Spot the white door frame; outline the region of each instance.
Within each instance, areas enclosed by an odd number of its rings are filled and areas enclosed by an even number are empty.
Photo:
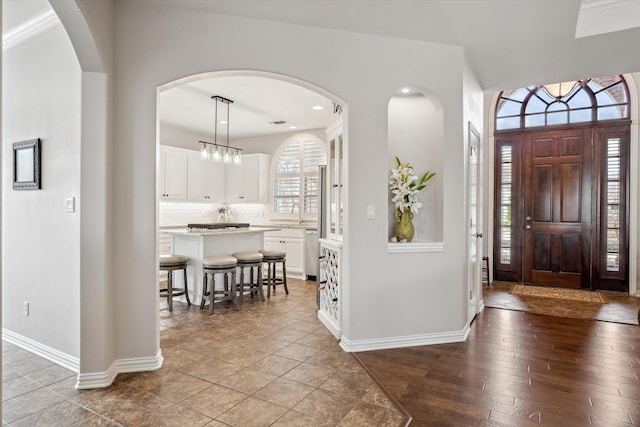
[[[469,324],[481,309],[482,293],[481,262],[482,258],[482,231],[483,227],[482,216],[483,193],[482,188],[482,160],[483,156],[481,135],[472,123],[468,122],[467,136],[468,140],[468,149],[466,165],[466,199],[467,211],[466,215],[467,233],[467,280],[469,292],[468,307],[468,318]],[[472,160],[475,155],[475,168]]]

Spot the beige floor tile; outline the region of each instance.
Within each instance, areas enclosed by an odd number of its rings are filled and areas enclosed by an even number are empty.
[[[287,412],[287,408],[249,396],[247,399],[235,406],[218,417],[217,419],[231,426],[244,427],[266,427],[272,424]]]
[[[275,355],[270,355],[250,365],[249,368],[268,373],[273,375],[280,376],[284,374],[299,365],[301,362],[297,360]]]
[[[66,400],[26,417],[12,423],[12,427],[40,427],[61,426],[72,427],[95,426],[99,425],[104,426],[117,426],[116,423],[92,412],[88,411],[80,406],[68,400]]]
[[[244,400],[249,395],[214,384],[210,387],[190,397],[181,403],[181,405],[194,411],[201,413],[210,417],[215,418],[227,410]]]
[[[198,427],[208,425],[213,420],[209,417],[181,406],[176,405],[160,409],[160,410],[151,415],[149,419],[141,425],[143,426],[152,427]]]
[[[33,414],[58,403],[64,400],[64,397],[45,388],[41,388],[25,393],[3,402],[2,416],[4,421],[11,423],[25,417]]]
[[[259,398],[291,409],[294,406],[308,395],[316,389],[314,387],[290,380],[283,378],[279,378],[261,389],[253,395]]]
[[[317,353],[318,353],[319,349],[315,347],[311,347],[304,345],[293,343],[273,353],[274,354],[292,359],[298,360],[302,362],[305,361]]]
[[[179,373],[176,373],[156,387],[147,391],[166,401],[174,403],[178,403],[199,392],[211,386],[211,382],[197,378],[187,374]]]
[[[361,402],[351,411],[346,415],[338,425],[341,427],[348,427],[379,426],[400,426],[404,418],[402,413],[395,409],[392,409],[368,403]],[[375,424],[372,424],[372,420],[375,420]]]
[[[319,389],[317,389],[309,395],[294,407],[293,409],[316,418],[320,418],[325,419],[331,422],[337,423],[352,410],[356,407],[358,400]]]
[[[264,372],[254,370],[249,368],[245,368],[219,382],[218,384],[237,391],[248,394],[252,394],[273,381],[278,377]]]
[[[283,376],[284,378],[303,383],[311,386],[318,387],[336,373],[334,369],[303,363],[294,368]]]
[[[336,424],[324,419],[311,417],[311,416],[292,410],[291,410],[273,424],[271,425],[274,427],[328,427],[335,426]]]

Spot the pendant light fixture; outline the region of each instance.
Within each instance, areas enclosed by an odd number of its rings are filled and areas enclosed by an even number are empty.
[[[570,81],[568,82],[564,82],[544,85],[543,88],[549,95],[557,99],[561,99],[573,91],[574,87],[578,84],[578,81]]]
[[[201,160],[211,160],[214,162],[222,162],[226,164],[230,164],[241,165],[241,155],[242,149],[229,146],[230,134],[230,105],[234,101],[220,96],[216,95],[211,97],[215,101],[214,134],[214,142],[200,141],[201,147]],[[226,125],[226,145],[219,145],[217,142],[218,128],[218,123]],[[218,107],[219,102],[227,105],[226,120],[219,120]]]

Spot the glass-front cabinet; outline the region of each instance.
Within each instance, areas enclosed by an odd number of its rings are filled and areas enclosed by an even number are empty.
[[[344,143],[342,120],[339,120],[331,125],[327,130],[328,150],[328,174],[329,186],[328,190],[329,202],[327,205],[328,229],[328,238],[335,240],[342,240],[343,228],[343,158]]]

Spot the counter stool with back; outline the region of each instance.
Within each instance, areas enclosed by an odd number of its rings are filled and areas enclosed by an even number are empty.
[[[173,311],[173,297],[184,295],[188,304],[191,305],[188,291],[187,270],[188,258],[184,256],[175,254],[169,255],[160,255],[159,260],[159,269],[162,271],[167,271],[168,276],[167,279],[167,289],[160,289],[160,295],[166,294],[167,301],[170,313]],[[173,288],[173,270],[183,270],[184,274],[184,288]]]
[[[250,293],[251,297],[257,292],[263,302],[265,299],[262,286],[263,284],[262,276],[263,254],[259,252],[249,252],[245,251],[235,253],[231,255],[237,259],[237,266],[240,270],[240,279],[238,286],[239,304],[242,305],[244,301],[244,294],[245,286],[247,287]],[[245,276],[245,268],[249,268],[249,281],[246,281]],[[258,269],[254,277],[254,268]]]
[[[275,295],[276,285],[283,285],[286,294],[289,294],[286,275],[286,252],[273,250],[261,250],[260,252],[264,257],[264,262],[267,263],[267,297],[269,299],[272,287]],[[282,262],[282,277],[276,277],[276,265]]]
[[[236,273],[237,259],[232,256],[211,256],[203,259],[203,293],[200,308],[204,308],[206,300],[206,296],[209,296],[209,314],[213,314],[214,310],[214,302],[227,301],[233,304],[235,310],[239,310],[237,298]],[[216,289],[215,274],[222,275],[223,279],[223,284],[222,289]],[[211,286],[209,289],[209,279],[211,279]]]

